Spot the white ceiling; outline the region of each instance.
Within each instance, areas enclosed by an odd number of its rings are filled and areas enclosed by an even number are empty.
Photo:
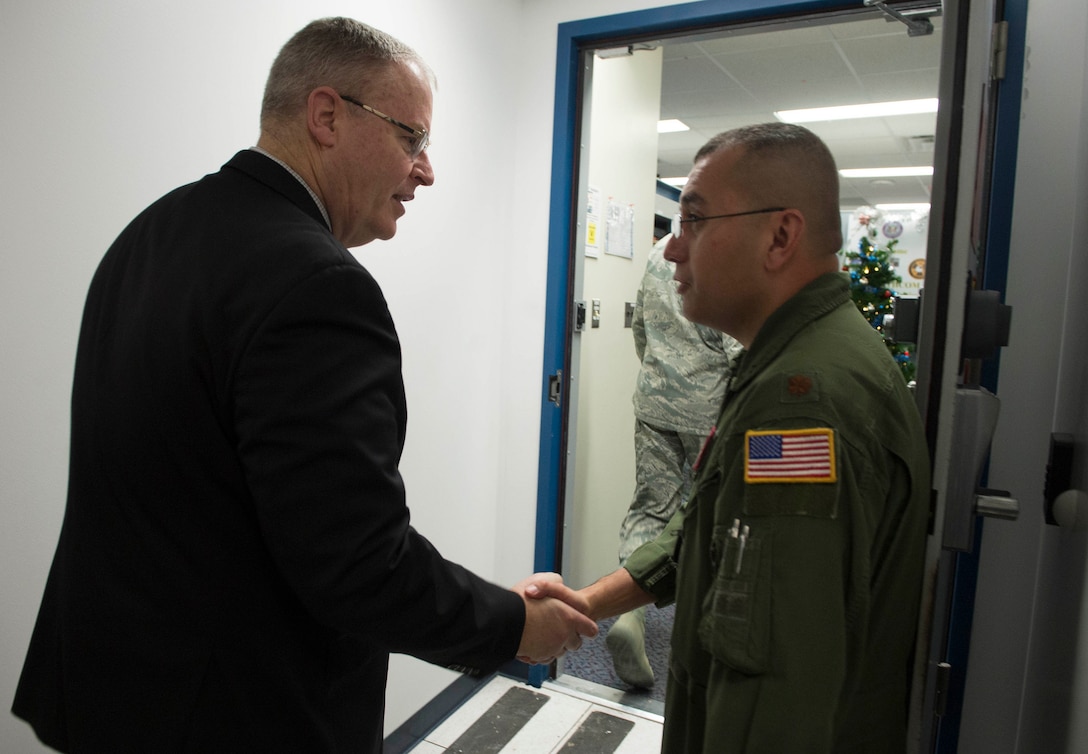
[[[715,134],[742,125],[776,120],[772,112],[778,110],[938,97],[941,17],[930,18],[935,32],[924,36],[910,36],[905,24],[876,15],[864,19],[792,28],[750,29],[657,42],[663,49],[661,119],[676,118],[690,126],[691,131],[659,135],[658,166],[660,178],[687,175],[696,150]],[[826,141],[841,168],[932,166],[936,114],[927,114],[804,124]],[[931,177],[841,179],[841,203],[844,208],[889,203],[930,201]]]

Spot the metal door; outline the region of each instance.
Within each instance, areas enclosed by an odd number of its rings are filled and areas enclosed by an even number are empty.
[[[916,395],[926,426],[933,463],[933,528],[927,553],[926,587],[917,650],[911,725],[917,751],[955,751],[974,592],[972,573],[977,567],[977,545],[982,529],[981,516],[1016,517],[1019,505],[1004,492],[983,489],[985,462],[1001,404],[994,392],[1000,348],[1007,343],[1011,312],[1001,302],[1008,259],[1009,222],[1022,66],[1023,25],[1006,19],[1007,6],[1022,13],[1025,5],[987,0],[957,0],[945,3],[943,60],[929,247],[938,268],[923,297],[919,343],[919,376]]]
[[[978,316],[1007,325],[1007,311],[999,305],[1007,261],[1008,213],[993,209],[1011,201],[1022,57],[1006,62],[1010,26],[1002,20],[1006,4],[1018,12],[1027,0],[944,0],[941,87],[925,291],[921,302],[916,398],[926,424],[934,467],[933,524],[927,556],[925,607],[920,625],[911,720],[912,743],[916,751],[954,750],[954,726],[941,723],[955,714],[955,667],[947,659],[968,639],[951,619],[956,606],[970,605],[971,595],[954,589],[958,559],[970,551],[979,506],[1008,516],[1015,503],[997,494],[977,495],[978,471],[989,443],[983,418],[996,415],[996,400],[985,386],[995,382],[996,359],[981,359],[999,346],[1000,335],[979,334]],[[621,43],[742,23],[781,23],[791,17],[818,18],[877,7],[891,17],[920,3],[901,3],[753,0],[711,0],[560,25],[559,34],[548,280],[537,519],[536,569],[561,571],[574,431],[571,425],[577,400],[576,332],[579,326],[579,218],[585,206],[584,99],[592,76],[591,50]],[[1023,27],[1012,27],[1013,49],[1022,49]],[[997,289],[992,295],[977,293],[988,285]],[[530,678],[541,681],[545,673],[537,670]],[[965,331],[972,346],[963,352]],[[996,128],[998,114],[1006,127]]]

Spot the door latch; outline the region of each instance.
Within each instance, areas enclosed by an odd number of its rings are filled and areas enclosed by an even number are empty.
[[[579,333],[584,332],[586,320],[586,305],[584,301],[574,301],[575,308],[574,313],[574,325],[573,329],[575,333]]]
[[[557,406],[561,406],[562,388],[562,370],[557,370],[555,374],[549,375],[548,382],[548,400]]]

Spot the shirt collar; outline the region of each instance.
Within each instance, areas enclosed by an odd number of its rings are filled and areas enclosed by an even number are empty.
[[[331,230],[331,222],[325,205],[309,185],[296,171],[283,161],[262,148],[258,146],[254,146],[250,149],[259,153],[274,161],[288,172],[304,187],[316,204],[328,228]]]
[[[730,388],[735,391],[757,374],[761,373],[788,345],[800,331],[840,306],[850,303],[849,276],[840,272],[829,272],[814,279],[770,315],[758,332],[749,349],[744,353],[743,360],[736,365]]]

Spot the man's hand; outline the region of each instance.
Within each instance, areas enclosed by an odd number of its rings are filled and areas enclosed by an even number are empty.
[[[538,573],[519,583],[514,590],[532,599],[554,598],[560,600],[596,621],[619,615],[655,601],[652,594],[643,590],[634,580],[626,569],[621,568],[583,589],[575,591],[566,586],[558,574]]]
[[[597,624],[573,606],[579,603],[578,593],[563,585],[561,575],[541,572],[515,585],[513,590],[523,597],[526,611],[526,621],[517,655],[519,660],[533,664],[547,664],[566,652],[581,647],[582,636],[594,637],[598,632]],[[563,601],[552,596],[527,594],[526,590],[539,593],[545,583],[552,594],[564,596]]]
[[[561,574],[549,572],[542,572],[534,574],[515,585],[512,589],[525,597],[536,599],[551,597],[566,603],[579,612],[589,615],[589,603],[582,591],[576,591],[564,584]]]

